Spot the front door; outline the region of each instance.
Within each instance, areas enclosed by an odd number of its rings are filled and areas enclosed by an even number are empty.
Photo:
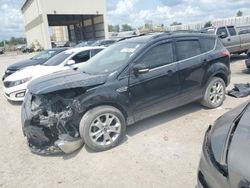
[[[134,75],[136,74],[131,73],[129,83],[130,101],[131,107],[134,113],[135,122],[137,121],[170,109],[174,107],[178,101],[178,97],[180,90],[178,71],[175,61],[175,58],[173,46],[173,41],[164,41],[156,44],[147,50],[147,52],[138,60],[136,60],[136,64],[141,64],[145,65],[149,67],[149,72],[144,74]]]

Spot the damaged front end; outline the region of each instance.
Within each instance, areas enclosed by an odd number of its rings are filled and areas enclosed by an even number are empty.
[[[79,124],[84,111],[79,98],[86,91],[82,88],[74,88],[76,89],[63,90],[51,93],[39,95],[32,95],[28,93],[23,104],[22,111],[22,118],[23,130],[24,134],[27,138],[28,144],[32,152],[45,155],[61,153],[70,153],[78,149],[83,145],[83,141],[80,137],[79,130]]]

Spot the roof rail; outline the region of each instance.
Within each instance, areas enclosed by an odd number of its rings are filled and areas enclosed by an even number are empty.
[[[177,30],[173,31],[166,31],[165,33],[169,34],[182,33],[204,33],[204,31],[202,30]]]

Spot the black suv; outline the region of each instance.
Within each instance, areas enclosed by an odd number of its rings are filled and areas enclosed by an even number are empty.
[[[230,60],[229,53],[223,46],[221,42],[216,36],[196,33],[165,33],[163,34],[149,35],[137,37],[119,42],[102,51],[88,62],[84,63],[77,69],[55,73],[35,80],[28,86],[28,91],[22,109],[22,121],[24,133],[27,137],[30,148],[33,152],[45,154],[54,153],[62,151],[68,153],[80,147],[83,142],[91,149],[95,151],[104,151],[117,145],[122,139],[126,132],[126,126],[159,113],[199,100],[205,106],[209,108],[219,107],[225,99],[225,89],[230,81]]]

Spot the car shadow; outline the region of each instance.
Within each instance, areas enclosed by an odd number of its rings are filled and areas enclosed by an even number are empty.
[[[9,103],[14,106],[21,106],[23,102],[20,102],[8,100]]]
[[[134,136],[137,134],[165,123],[169,122],[175,119],[177,119],[185,115],[190,114],[197,111],[204,109],[197,101],[196,103],[192,103],[175,109],[161,113],[162,114],[156,115],[136,123],[128,127],[127,128],[127,135],[130,136]]]
[[[246,60],[247,59],[247,55],[231,55],[231,63],[234,63],[240,60]]]

